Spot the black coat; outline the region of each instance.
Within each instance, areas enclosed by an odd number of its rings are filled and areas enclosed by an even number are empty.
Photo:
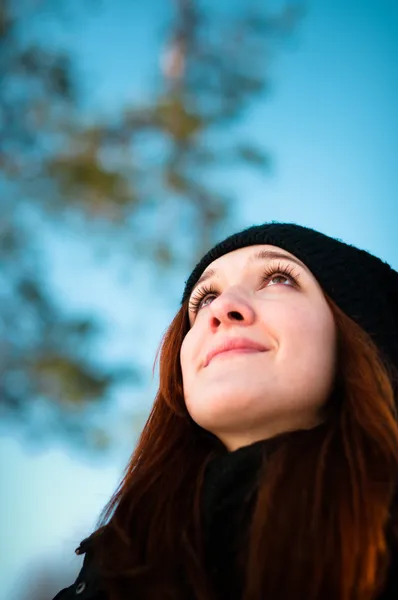
[[[94,562],[92,552],[86,551],[84,558],[83,565],[75,582],[70,586],[62,590],[55,596],[54,600],[106,600],[107,596],[101,588],[99,575]],[[82,553],[86,540],[84,540],[79,547]]]
[[[205,555],[207,559],[207,566],[220,600],[231,600],[240,597],[239,580],[233,577],[235,570],[232,565],[236,554],[236,545],[241,538],[241,532],[236,528],[234,516],[244,500],[248,487],[252,483],[261,462],[261,442],[232,453],[228,453],[212,461],[207,470],[204,482],[203,507],[205,538]],[[107,600],[107,596],[101,588],[99,575],[91,549],[91,537],[82,541],[76,552],[84,555],[83,565],[75,582],[58,593],[54,600]],[[384,590],[377,600],[398,600],[398,547],[393,547],[393,559],[388,574]],[[238,480],[240,485],[235,485]]]
[[[70,586],[62,590],[55,596],[54,600],[106,600],[106,595],[101,589],[98,574],[92,561],[90,561],[90,554],[86,553],[83,566],[75,582]],[[383,593],[379,595],[378,600],[398,600],[398,553],[392,564],[385,589]],[[134,600],[133,598],[128,600]]]

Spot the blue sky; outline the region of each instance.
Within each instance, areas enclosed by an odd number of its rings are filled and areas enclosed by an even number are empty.
[[[398,140],[398,5],[394,0],[320,1],[308,3],[307,13],[290,42],[276,53],[272,65],[272,92],[249,110],[239,129],[270,150],[273,160],[272,170],[265,179],[249,173],[241,173],[236,188],[239,199],[236,216],[237,228],[274,219],[309,225],[373,252],[398,269],[398,183],[397,174]],[[40,451],[22,444],[16,432],[11,430],[0,438],[2,509],[0,516],[2,569],[1,586],[6,598],[18,600],[18,586],[23,584],[23,577],[42,560],[58,562],[73,570],[78,566],[72,551],[81,538],[90,532],[99,513],[117,484],[132,447],[119,449],[104,464],[84,458],[59,443]],[[88,309],[106,315],[108,327],[102,350],[105,357],[136,357],[149,371],[160,338],[176,307],[169,304],[160,288],[155,290],[143,275],[140,296],[132,307],[130,294],[120,285],[111,265],[98,267],[82,240],[71,238],[68,242],[49,231],[46,239],[52,256],[49,264],[54,291],[73,309]],[[160,28],[149,8],[150,3],[118,1],[105,6],[88,25],[78,27],[71,36],[84,72],[88,105],[108,111],[123,101],[138,99],[150,89],[148,75],[158,65],[159,37]],[[134,396],[123,394],[117,399],[119,410],[142,409],[143,392]],[[141,322],[140,349],[136,344],[137,334],[132,332],[139,313]],[[149,381],[144,392],[153,398],[154,384]],[[177,277],[181,290],[187,273]]]

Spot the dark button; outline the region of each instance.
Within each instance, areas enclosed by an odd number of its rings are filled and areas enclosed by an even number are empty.
[[[81,582],[76,586],[76,590],[75,592],[76,594],[80,594],[84,591],[86,587],[86,583],[85,582]]]

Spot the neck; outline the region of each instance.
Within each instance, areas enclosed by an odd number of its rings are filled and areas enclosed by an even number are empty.
[[[314,415],[309,419],[308,414],[302,415],[299,414],[292,419],[291,414],[288,419],[280,419],[274,422],[268,421],[265,427],[249,429],[243,432],[242,431],[216,432],[215,434],[228,451],[232,452],[244,447],[252,445],[255,443],[268,440],[297,431],[313,429],[324,422],[324,417],[321,415]]]

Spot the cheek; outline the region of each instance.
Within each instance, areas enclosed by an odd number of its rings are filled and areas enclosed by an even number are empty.
[[[192,415],[192,405],[194,405],[195,391],[197,391],[198,384],[196,376],[195,365],[195,354],[198,343],[194,331],[190,330],[185,337],[181,346],[180,353],[180,361],[182,377],[182,381],[184,400],[188,413]]]
[[[336,341],[335,326],[332,315],[328,306],[321,303],[317,305],[297,304],[286,309],[278,318],[281,348],[285,357],[303,364],[303,368],[318,368],[323,371],[334,368],[334,362]]]
[[[193,330],[190,330],[186,335],[181,346],[180,353],[180,361],[181,369],[183,380],[184,385],[189,381],[193,368],[193,359],[196,345],[195,340],[195,336]]]
[[[186,367],[188,363],[188,352],[187,335],[184,339],[180,349],[180,362],[182,375],[183,379],[184,379],[186,371]]]

